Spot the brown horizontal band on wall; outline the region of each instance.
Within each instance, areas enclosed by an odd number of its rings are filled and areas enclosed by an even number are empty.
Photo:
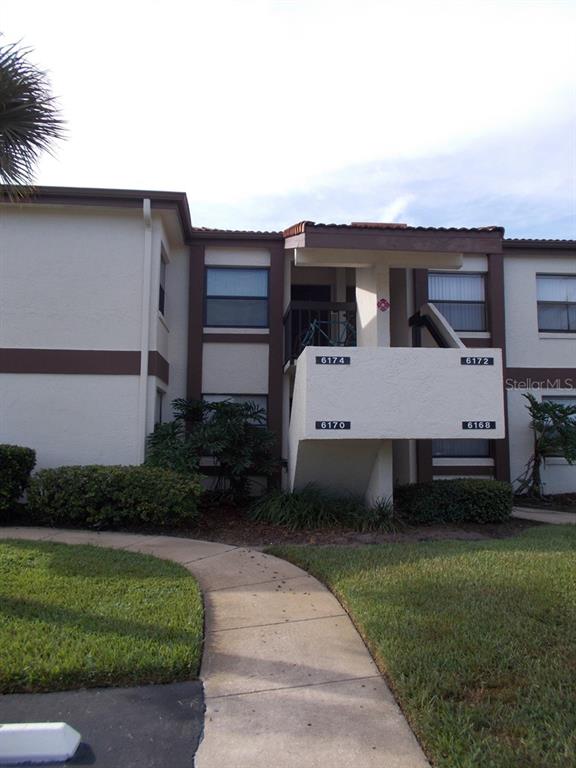
[[[204,333],[202,339],[204,343],[266,343],[270,343],[270,334],[256,334],[246,333],[234,334],[220,333],[208,334]]]
[[[157,377],[167,385],[169,384],[169,362],[157,351],[150,351],[148,357],[148,374]]]
[[[3,348],[0,352],[0,373],[21,374],[101,375],[140,375],[140,352],[128,350],[71,350],[49,349]],[[169,367],[168,362],[157,352],[149,352],[149,375],[156,375],[168,384]]]
[[[460,337],[460,341],[468,348],[487,348],[492,346],[492,342],[491,338],[478,338]]]
[[[550,389],[576,389],[576,367],[568,368],[532,368],[516,367],[514,368],[506,368],[504,379],[506,389],[529,389],[533,388]]]
[[[432,474],[435,476],[490,476],[494,475],[495,469],[493,465],[481,466],[476,465],[472,466],[438,466],[432,465]]]

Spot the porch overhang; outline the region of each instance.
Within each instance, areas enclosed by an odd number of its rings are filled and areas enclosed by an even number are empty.
[[[405,225],[368,224],[330,225],[302,222],[284,231],[285,249],[294,251],[294,263],[298,266],[367,267],[372,266],[454,269],[461,268],[464,254],[500,253],[502,249],[503,228],[491,227],[471,229],[460,229],[409,227]]]

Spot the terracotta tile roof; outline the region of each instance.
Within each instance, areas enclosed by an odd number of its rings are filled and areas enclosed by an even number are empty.
[[[304,233],[307,228],[320,228],[343,229],[357,228],[368,229],[391,230],[398,230],[414,232],[460,232],[464,233],[469,232],[504,232],[504,228],[499,226],[471,227],[435,227],[413,226],[400,223],[358,222],[353,222],[350,224],[328,224],[309,221],[302,221],[286,229],[283,233],[284,237],[289,237],[295,235]]]
[[[576,249],[576,240],[566,239],[547,239],[525,238],[504,238],[503,243],[504,247],[535,248],[555,248]]]
[[[204,227],[192,227],[192,236],[203,237],[214,239],[282,239],[282,232],[276,231],[259,231],[243,230],[223,229]]]

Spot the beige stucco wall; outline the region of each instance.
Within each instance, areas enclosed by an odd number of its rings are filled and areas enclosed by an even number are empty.
[[[504,270],[506,301],[506,329],[507,363],[509,367],[576,367],[576,334],[555,334],[539,333],[538,326],[536,274],[576,274],[576,260],[571,252],[564,256],[520,255],[506,255],[504,262]]]
[[[64,350],[110,350],[140,352],[147,337],[149,350],[157,350],[171,363],[167,400],[184,395],[187,357],[188,251],[182,242],[170,242],[159,212],[152,214],[147,236],[143,208],[113,208],[81,206],[25,205],[0,208],[0,347]],[[136,373],[131,376],[31,374],[4,374],[0,376],[0,441],[29,445],[38,451],[39,467],[81,463],[137,463],[142,460],[145,435],[153,429],[156,389],[167,389],[162,381]],[[160,254],[163,247],[170,261],[167,277],[167,323],[162,322],[158,310]]]
[[[205,264],[208,266],[223,266],[266,267],[270,266],[270,252],[266,249],[247,247],[243,248],[213,247],[207,247],[205,253]]]
[[[125,210],[120,212],[82,207],[59,210],[49,206],[28,206],[0,210],[0,347],[139,350],[141,332],[142,264],[143,238],[142,210]]]
[[[203,346],[202,379],[202,393],[243,394],[268,394],[268,371],[269,345],[265,343],[212,343],[206,342]]]
[[[140,463],[137,436],[137,408],[138,376],[106,376],[35,374],[0,374],[0,441],[34,448],[37,452],[37,469],[74,464],[129,464]]]
[[[335,354],[335,349],[330,347],[309,347],[298,357],[293,409],[301,410],[302,425],[299,439],[373,439],[498,438],[504,435],[501,351],[496,349],[476,349],[473,355],[494,357],[494,366],[470,366],[461,364],[460,359],[470,354],[471,350],[453,349],[341,347],[336,350],[336,354],[350,356],[351,365],[317,365],[314,357]],[[336,432],[315,430],[315,422],[324,420],[348,420],[352,422],[350,430]],[[483,420],[496,421],[496,431],[462,430],[462,421]]]

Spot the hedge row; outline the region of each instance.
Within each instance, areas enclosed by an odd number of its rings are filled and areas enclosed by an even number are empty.
[[[36,462],[36,455],[34,450],[24,447],[5,444],[0,444],[0,520],[10,512],[27,487],[31,474]]]
[[[396,489],[394,497],[395,505],[402,519],[411,524],[454,523],[470,522],[479,523],[495,523],[502,522],[510,518],[513,504],[513,494],[511,485],[501,481],[478,479],[455,479],[433,481],[402,486]]]
[[[197,519],[200,484],[197,477],[184,475],[171,470],[141,466],[111,466],[89,465],[85,466],[69,466],[43,470],[37,473],[31,481],[28,493],[28,516],[30,521],[42,525],[79,526],[98,529],[146,525],[154,527],[176,527],[184,523],[192,523]]]

